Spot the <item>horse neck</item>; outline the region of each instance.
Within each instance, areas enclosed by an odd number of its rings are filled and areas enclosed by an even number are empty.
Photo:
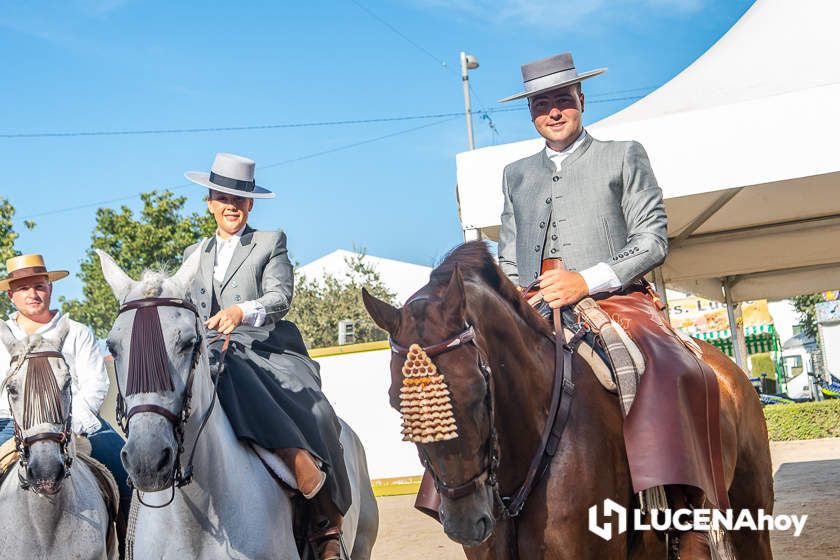
[[[181,456],[181,467],[186,470],[194,446],[193,471],[194,482],[176,490],[198,503],[205,503],[213,496],[226,496],[235,484],[235,477],[231,477],[229,467],[234,464],[246,464],[248,452],[238,441],[219,401],[214,403],[215,389],[210,375],[206,347],[199,357],[194,377],[190,407],[191,413],[184,430],[184,451]],[[180,508],[189,509],[180,500],[176,500],[172,505],[164,509],[180,519],[189,519],[193,517],[191,510],[186,518]],[[170,490],[156,493],[156,503],[168,499]],[[203,429],[199,432],[200,427],[212,403],[213,408]]]
[[[483,293],[477,308],[482,310],[480,318],[476,317],[474,323],[480,336],[485,340],[479,342],[486,351],[491,370],[495,403],[495,426],[498,434],[501,453],[499,472],[500,485],[503,490],[513,490],[525,477],[531,459],[537,452],[549,409],[553,385],[554,355],[554,346],[546,335],[530,326],[507,304],[500,301],[499,296]]]

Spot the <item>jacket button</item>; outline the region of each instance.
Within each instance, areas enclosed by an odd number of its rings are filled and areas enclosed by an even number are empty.
[[[239,295],[235,295],[234,298],[235,302],[236,300],[237,302],[241,300],[241,296]]]
[[[552,180],[555,182],[559,181],[560,177],[556,175],[554,176],[553,176]]]
[[[536,245],[538,246],[535,246],[535,252],[539,252],[541,248],[540,245]]]
[[[554,254],[558,251],[557,250],[556,248],[552,248],[550,252],[553,254]]]
[[[206,293],[206,289],[205,288],[201,288],[200,291],[201,294],[205,294]]]
[[[206,303],[204,302],[202,302],[201,305],[202,308],[206,308]]]
[[[545,222],[543,221],[541,222],[540,222],[539,226],[541,229],[545,227]]]
[[[545,203],[547,204],[551,204],[551,197],[547,197],[549,198],[546,198]]]
[[[231,287],[235,288],[239,286],[238,285],[237,282],[232,282],[231,285]]]
[[[556,241],[558,238],[559,237],[555,234],[554,233],[551,237],[551,239]]]
[[[557,226],[557,222],[553,222],[552,225],[552,227],[556,228]]]

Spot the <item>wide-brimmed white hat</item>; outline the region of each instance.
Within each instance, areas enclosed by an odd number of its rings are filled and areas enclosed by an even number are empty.
[[[524,91],[500,100],[498,102],[506,102],[528,97],[576,83],[603,73],[608,68],[601,68],[578,74],[571,53],[565,52],[548,58],[526,64],[521,66],[524,85]]]
[[[267,189],[256,185],[254,179],[255,161],[242,156],[226,153],[218,153],[215,158],[210,173],[195,171],[186,172],[185,176],[188,180],[213,190],[246,198],[274,198],[275,194]]]

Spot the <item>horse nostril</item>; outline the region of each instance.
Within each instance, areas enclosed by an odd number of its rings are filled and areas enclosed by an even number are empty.
[[[127,470],[131,470],[131,468],[129,456],[125,447],[121,450],[120,455],[121,461],[123,465]]]
[[[486,516],[481,516],[477,523],[479,530],[479,534],[483,537],[487,535],[490,529],[490,519]]]
[[[172,454],[170,448],[165,448],[162,453],[161,457],[156,466],[157,471],[163,471],[169,467],[171,459]]]

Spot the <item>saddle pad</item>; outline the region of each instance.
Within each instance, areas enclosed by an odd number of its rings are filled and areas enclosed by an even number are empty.
[[[621,325],[614,321],[592,298],[585,298],[578,303],[574,309],[576,315],[585,322],[593,334],[599,339],[610,361],[610,368],[614,374],[615,383],[625,417],[629,411],[634,401],[639,381],[646,368],[643,353]]]
[[[259,446],[252,443],[251,446],[268,470],[281,481],[285,485],[295,490],[298,489],[294,475],[287,465],[274,453]]]
[[[593,346],[583,338],[578,344],[575,351],[589,366],[602,386],[608,391],[615,393],[617,390],[611,369],[608,363],[598,354]],[[564,328],[567,341],[574,335],[569,329]]]

